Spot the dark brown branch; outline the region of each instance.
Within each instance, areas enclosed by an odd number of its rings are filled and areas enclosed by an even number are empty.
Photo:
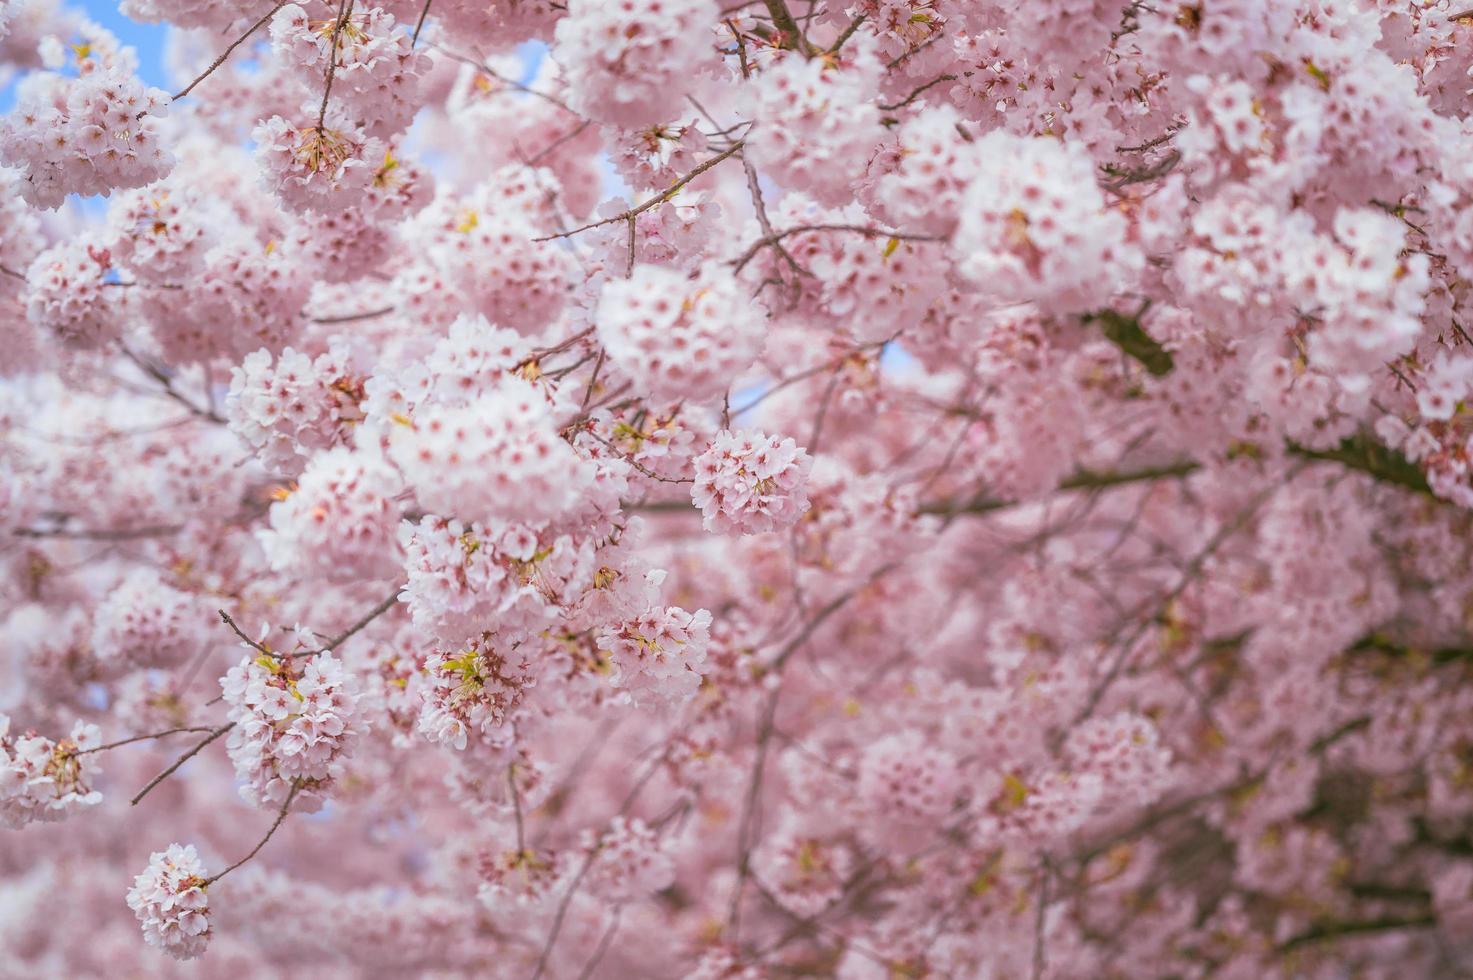
[[[893,104],[877,106],[884,111],[894,111],[909,105],[925,92],[936,85],[946,81],[956,80],[957,76],[949,74],[943,74],[912,91],[906,98],[899,102]]]
[[[50,529],[26,527],[14,529],[12,533],[19,537],[43,539],[47,538],[110,541],[118,541],[170,536],[178,533],[184,528],[180,526],[148,526],[126,529]]]
[[[311,317],[310,322],[318,324],[337,324],[371,319],[380,317],[394,313],[398,309],[393,305],[362,313],[327,317]]]
[[[1409,929],[1431,928],[1437,925],[1436,915],[1426,914],[1407,917],[1390,917],[1372,920],[1359,921],[1331,922],[1313,927],[1279,945],[1278,952],[1287,952],[1302,946],[1327,940],[1353,935]]]
[[[774,26],[782,36],[783,46],[798,51],[810,59],[815,52],[786,5],[785,0],[763,0]]]
[[[831,55],[837,53],[867,19],[867,14],[860,14],[849,24],[830,47],[826,53]]]
[[[278,656],[275,652],[258,641],[251,639],[223,609],[217,610],[220,617],[239,638],[248,646],[267,656]]]
[[[1060,482],[1055,492],[1079,490],[1095,490],[1163,479],[1185,477],[1201,469],[1201,464],[1190,460],[1184,460],[1179,462],[1133,470],[1109,471],[1097,471],[1081,470]],[[985,497],[980,497],[960,506],[945,501],[923,504],[917,509],[919,514],[982,514],[1018,506],[1017,501]]]
[[[1040,868],[1040,880],[1034,928],[1032,959],[1032,980],[1043,980],[1045,965],[1045,923],[1051,877],[1051,868],[1047,858],[1045,857]]]
[[[425,0],[425,3],[421,11],[413,33],[411,47],[415,46],[424,25],[433,0]]]
[[[1345,438],[1336,448],[1328,450],[1314,450],[1291,441],[1286,445],[1290,454],[1312,461],[1334,462],[1365,473],[1379,481],[1399,486],[1436,499],[1422,470],[1399,453],[1363,434]]]
[[[399,598],[400,591],[396,588],[393,592],[359,620],[334,638],[320,650],[312,653],[328,653],[335,650],[348,639],[355,635],[396,604]],[[311,653],[299,655],[313,655]]]

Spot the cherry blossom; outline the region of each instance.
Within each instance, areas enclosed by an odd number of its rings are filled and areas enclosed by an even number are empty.
[[[205,952],[212,936],[212,912],[206,892],[206,881],[203,865],[194,846],[174,843],[164,851],[152,853],[146,870],[137,876],[126,900],[141,923],[145,941],[177,959],[184,960],[196,958]]]
[[[1454,977],[1473,971],[1473,124],[1473,13],[1451,2],[1023,0],[608,0],[0,1],[0,879],[0,977],[289,976],[704,978]]]

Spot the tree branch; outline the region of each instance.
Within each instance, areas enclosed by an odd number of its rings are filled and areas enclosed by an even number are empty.
[[[287,796],[283,802],[274,821],[265,835],[247,855],[215,875],[207,879],[202,885],[206,887],[216,882],[252,859],[265,845],[283,822],[296,795],[301,785],[301,778],[293,779],[292,786]]]
[[[211,734],[182,755],[172,764],[155,777],[132,799],[130,804],[135,806],[155,787],[178,769],[186,762],[208,745],[230,730],[235,726],[235,722],[230,722],[210,732]]]
[[[698,165],[668,188],[654,197],[620,214],[599,220],[574,229],[535,239],[533,241],[544,242],[569,237],[584,231],[621,221],[631,220],[640,214],[670,199],[682,188],[692,180],[740,151],[744,145],[744,141],[738,141],[726,150]]]
[[[264,25],[289,1],[281,0],[271,10],[231,44],[208,66],[206,70],[181,91],[171,97],[171,101],[177,101],[185,97],[201,82],[221,66],[233,52],[239,46]]]

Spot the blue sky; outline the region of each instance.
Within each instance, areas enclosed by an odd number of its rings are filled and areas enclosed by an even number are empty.
[[[91,18],[115,34],[124,45],[133,47],[138,53],[140,64],[139,75],[146,83],[163,88],[168,88],[166,74],[162,63],[164,40],[167,28],[161,24],[149,24],[133,21],[119,13],[117,3],[98,0],[72,0],[68,5],[83,11]]]

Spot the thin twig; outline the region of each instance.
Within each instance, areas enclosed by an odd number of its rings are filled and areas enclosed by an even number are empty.
[[[596,859],[603,842],[601,835],[588,852],[559,903],[531,980],[541,980],[574,895]],[[669,750],[668,744],[666,749],[649,762],[645,771],[627,794],[618,811],[618,815],[622,815],[628,811],[644,787],[659,769],[659,765],[664,762]]]
[[[207,886],[216,882],[254,857],[265,845],[271,838],[284,820],[295,797],[301,785],[301,777],[294,779],[290,791],[281,806],[276,818],[265,835],[246,856],[205,881],[202,885]]]
[[[329,61],[316,130],[319,137],[324,133],[326,112],[328,108],[331,89],[334,81],[336,64],[338,57],[338,43],[341,32],[351,14],[354,0],[341,0],[338,14],[330,40]]]
[[[426,0],[420,14],[413,33],[411,47],[416,45],[433,0]]]
[[[208,736],[182,755],[172,764],[156,776],[132,799],[130,804],[135,806],[155,787],[179,768],[186,762],[208,745],[230,730],[235,727],[235,722],[230,722],[214,730]]]
[[[525,165],[529,167],[534,167],[542,160],[554,152],[560,147],[575,139],[585,131],[593,123],[589,120],[584,120],[575,127],[552,142],[524,161]]]
[[[50,529],[26,527],[14,529],[12,533],[19,537],[44,539],[49,538],[86,540],[119,541],[171,536],[180,533],[183,529],[182,525],[174,526],[148,526],[126,529]]]
[[[516,784],[515,774],[516,764],[514,761],[507,766],[507,779],[510,796],[513,806],[516,836],[517,853],[520,858],[526,851],[525,843],[524,824],[519,791]]]
[[[287,0],[281,0],[264,16],[229,46],[210,64],[206,70],[181,91],[171,97],[171,101],[177,101],[185,97],[201,82],[221,66],[226,61],[233,51],[264,25],[286,4]]]
[[[943,240],[940,236],[913,234],[860,225],[838,224],[811,224],[793,227],[760,239],[747,249],[733,264],[735,271],[740,272],[763,247],[773,245],[792,235],[812,231],[836,231],[856,233],[871,237],[883,237],[899,241],[919,241],[926,242]]]
[[[454,60],[475,68],[483,74],[500,82],[508,87],[539,98],[573,115],[578,115],[573,109],[557,97],[533,88],[519,81],[503,75],[481,62],[445,48],[431,42],[430,47]]]
[[[364,320],[376,318],[391,314],[397,310],[396,306],[391,305],[381,308],[362,313],[327,317],[318,317],[310,318],[310,322],[318,324],[337,324]]]
[[[221,618],[238,637],[247,645],[265,655],[274,657],[279,655],[260,642],[250,638],[222,608],[217,612]]]
[[[670,199],[682,188],[692,180],[738,152],[744,145],[744,141],[738,141],[721,153],[709,159],[697,166],[664,191],[636,206],[622,213],[587,224],[581,227],[533,240],[543,242],[567,237],[615,222],[630,220],[642,213]]]
[[[327,653],[333,651],[347,640],[359,632],[397,603],[400,593],[397,587],[395,590],[358,621],[337,636],[319,650],[311,653],[298,655],[312,655],[312,653]]]
[[[592,957],[580,973],[578,980],[589,980],[597,966],[606,954],[619,927],[622,913],[622,905],[616,905],[613,912],[611,921]]]
[[[173,734],[210,732],[214,730],[207,727],[179,727],[156,733],[140,735],[87,749],[75,751],[67,754],[71,756],[79,756],[108,750],[137,742],[162,738]]]
[[[934,86],[945,81],[956,80],[957,76],[950,74],[943,74],[912,91],[906,98],[899,102],[892,104],[877,106],[884,111],[895,111],[912,103],[921,95]]]
[[[728,913],[726,931],[735,940],[740,930],[740,911],[746,885],[751,875],[751,859],[753,826],[757,816],[766,761],[774,727],[776,709],[781,688],[776,687],[767,700],[757,734],[757,752],[744,800],[741,818],[738,826],[737,849],[738,880],[733,891]]]
[[[1045,963],[1044,935],[1046,910],[1048,902],[1051,870],[1046,856],[1041,864],[1038,903],[1035,921],[1032,963],[1032,980],[1042,980]]]
[[[226,420],[216,412],[199,406],[183,396],[173,385],[172,378],[157,366],[145,360],[123,344],[120,348],[124,355],[149,377],[156,381],[162,386],[165,395],[187,409],[192,414],[218,424],[224,424]]]

